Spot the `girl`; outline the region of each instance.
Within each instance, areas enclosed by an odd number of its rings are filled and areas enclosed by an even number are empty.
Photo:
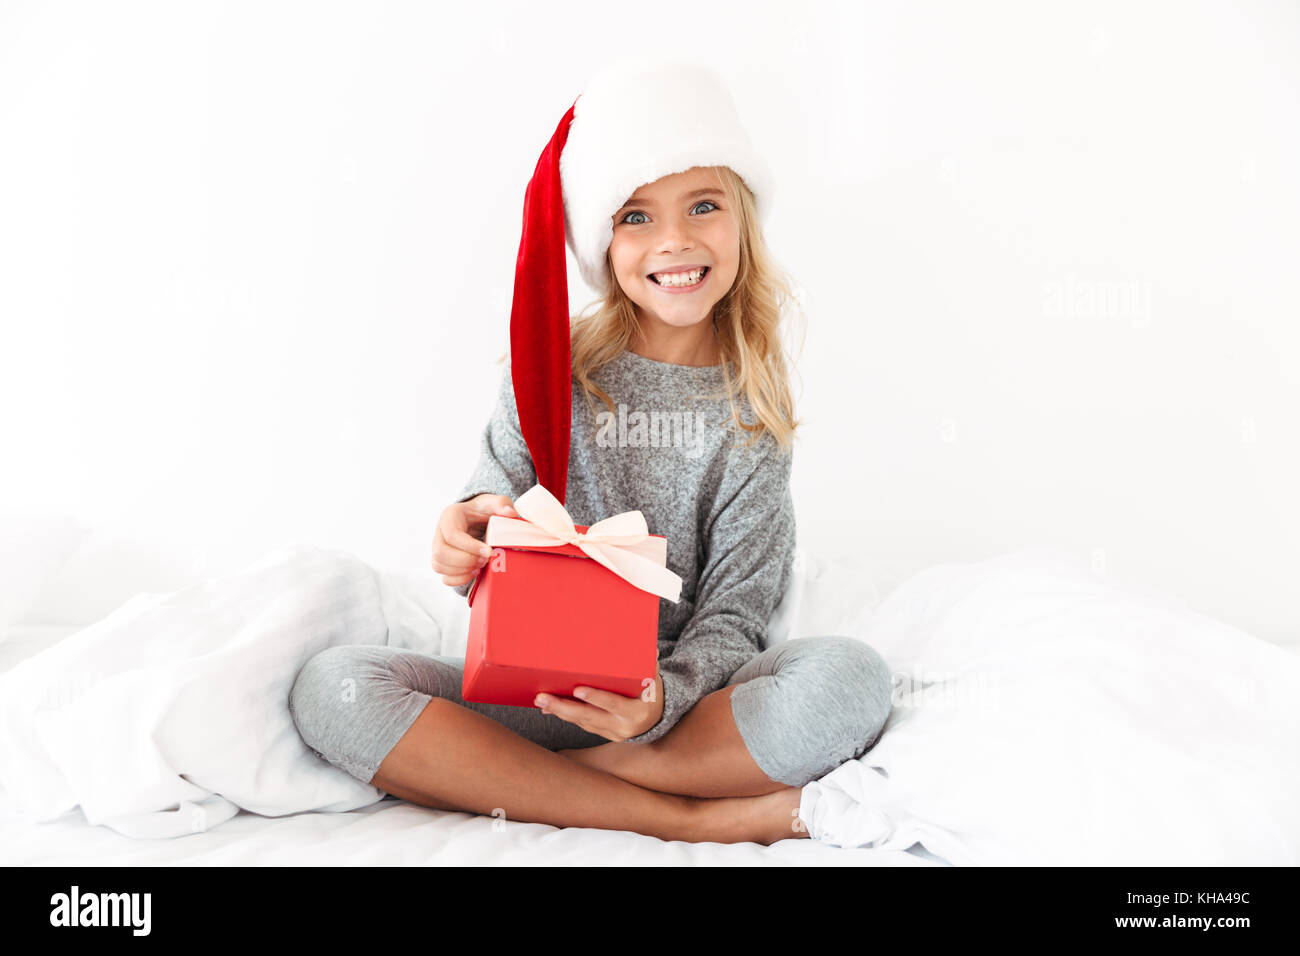
[[[310,658],[295,680],[289,704],[303,739],[321,756],[384,792],[428,806],[556,825],[627,829],[669,840],[764,843],[807,835],[798,817],[802,787],[874,745],[890,712],[889,669],[869,645],[841,636],[802,638],[762,649],[770,614],[789,583],[796,528],[789,484],[794,421],[785,359],[779,344],[780,293],[790,294],[770,263],[760,228],[773,193],[766,167],[751,148],[718,75],[690,63],[637,60],[599,74],[567,114],[552,143],[562,184],[564,233],[588,283],[604,292],[594,314],[560,318],[569,335],[571,442],[556,494],[579,525],[639,509],[652,532],[668,538],[668,566],[682,577],[682,600],[661,602],[658,669],[653,690],[633,699],[596,688],[577,688],[574,699],[538,695],[535,709],[462,700],[463,660],[383,646],[335,646]],[[431,566],[463,596],[490,553],[482,541],[490,514],[516,516],[511,501],[538,482],[538,467],[522,428],[512,367],[542,349],[544,340],[520,337],[520,316],[546,283],[517,277],[510,356],[474,474],[438,521]],[[520,269],[543,227],[530,210],[545,199],[544,153],[527,199]]]

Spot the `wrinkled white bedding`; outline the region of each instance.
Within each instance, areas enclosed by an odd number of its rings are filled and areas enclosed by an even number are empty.
[[[913,576],[888,595],[857,635],[879,650],[895,672],[895,706],[881,739],[871,751],[804,788],[800,814],[816,838],[844,846],[905,847],[916,841],[954,865],[1039,864],[1126,865],[1295,865],[1300,862],[1300,654],[1194,612],[1173,600],[1109,584],[1053,552],[1022,552],[971,564],[943,564]]]
[[[390,799],[316,757],[301,741],[284,704],[297,669],[315,652],[337,643],[390,643],[430,653],[463,653],[468,608],[430,574],[384,574],[346,553],[301,546],[275,552],[244,571],[167,594],[145,594],[0,674],[0,828],[6,863],[96,859],[276,862],[322,861],[366,831],[371,838],[419,827],[427,841],[388,840],[396,859],[372,845],[375,862],[581,862],[603,858],[643,863],[829,862],[852,865],[1033,862],[1297,862],[1300,784],[1300,656],[1208,618],[1097,580],[1059,555],[1025,552],[977,563],[932,567],[880,596],[864,566],[797,556],[795,581],[772,622],[771,640],[844,632],[871,642],[896,672],[896,710],[873,750],[805,788],[801,817],[817,840],[789,840],[770,847],[667,843],[631,833],[508,823],[513,840],[500,839],[500,821],[424,809]]]
[[[169,595],[139,595],[102,620],[79,631],[0,675],[0,784],[15,809],[36,820],[48,820],[80,805],[88,822],[136,837],[178,836],[218,826],[241,808],[271,816],[316,809],[348,810],[374,803],[382,793],[321,761],[301,742],[285,702],[297,670],[316,652],[337,643],[386,643],[390,634],[383,601],[395,598],[375,571],[352,556],[303,546],[275,552],[241,572],[199,583]],[[415,636],[437,641],[437,627]]]

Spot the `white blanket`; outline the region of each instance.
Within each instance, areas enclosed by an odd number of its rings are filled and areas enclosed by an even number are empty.
[[[142,594],[109,615],[0,675],[0,783],[11,809],[35,821],[46,821],[80,805],[89,823],[106,825],[129,836],[171,837],[209,829],[232,817],[240,807],[271,817],[309,810],[344,811],[379,801],[382,792],[318,758],[301,739],[286,705],[297,670],[314,654],[336,644],[392,644],[435,654],[442,650],[440,621],[467,626],[454,618],[464,601],[442,585],[444,599],[428,588],[406,587],[400,575],[384,575],[347,553],[296,545],[270,554],[244,571],[191,586],[169,595]],[[447,602],[435,607],[420,607],[423,599]]]
[[[800,815],[814,837],[840,846],[909,847],[916,841],[953,864],[1190,865],[1295,865],[1300,862],[1300,656],[1161,597],[1106,583],[1057,553],[1022,552],[980,562],[934,566],[905,581],[876,608],[857,635],[881,652],[895,674],[895,706],[883,736],[870,751],[804,788]]]

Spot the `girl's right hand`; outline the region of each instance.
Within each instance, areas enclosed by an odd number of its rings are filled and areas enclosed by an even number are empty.
[[[453,503],[442,512],[436,525],[432,555],[432,569],[441,575],[444,583],[453,587],[471,582],[490,555],[490,549],[484,542],[488,519],[495,514],[511,517],[518,517],[510,497],[485,493],[463,502]]]

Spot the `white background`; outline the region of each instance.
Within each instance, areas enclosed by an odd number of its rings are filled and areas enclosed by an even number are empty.
[[[1041,544],[1081,555],[1097,570],[1165,594],[1265,638],[1295,640],[1300,614],[1291,596],[1300,577],[1300,369],[1300,229],[1300,16],[1294,3],[693,3],[682,10],[568,1],[553,3],[0,3],[0,513],[73,518],[118,544],[102,577],[32,608],[33,620],[95,619],[138,590],[165,590],[238,568],[293,539],[350,551],[382,569],[427,568],[433,524],[471,471],[501,371],[525,183],[555,127],[594,70],[625,53],[693,55],[720,70],[778,183],[767,241],[802,287],[809,324],[795,384],[803,421],[792,478],[803,546],[828,554],[853,547],[913,569]],[[573,312],[593,299],[569,260]]]

